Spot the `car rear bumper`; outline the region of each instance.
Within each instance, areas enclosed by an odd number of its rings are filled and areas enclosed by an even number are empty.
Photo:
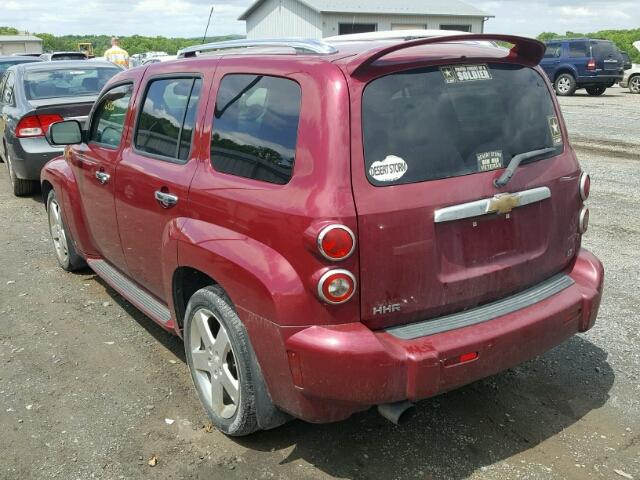
[[[283,333],[295,394],[305,397],[280,407],[301,418],[318,422],[339,420],[373,405],[409,400],[415,401],[433,396],[513,367],[558,345],[576,333],[587,331],[594,325],[600,302],[605,271],[598,259],[586,250],[581,250],[572,268],[563,273],[571,279],[570,285],[539,302],[481,323],[408,340],[400,338],[392,333],[393,329],[385,331],[373,331],[360,323],[326,327],[315,326]],[[459,364],[460,356],[467,354],[478,357]]]
[[[64,148],[56,147],[51,146],[44,137],[31,137],[29,138],[15,138],[9,145],[9,152],[11,157],[12,167],[17,177],[21,179],[40,181],[40,171],[48,161],[60,155],[64,152]]]

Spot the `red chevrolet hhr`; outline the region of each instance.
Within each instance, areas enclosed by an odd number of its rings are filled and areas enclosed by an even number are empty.
[[[53,145],[69,145],[63,156],[48,163],[41,174],[55,256],[66,271],[87,266],[163,328],[182,337],[196,390],[214,425],[231,436],[275,427],[294,417],[313,422],[335,422],[372,406],[394,421],[412,403],[518,365],[594,325],[602,292],[603,266],[580,244],[588,225],[589,177],[580,169],[551,86],[538,65],[545,47],[535,40],[509,36],[432,33],[403,38],[396,32],[386,38],[339,37],[331,40],[245,40],[197,46],[182,51],[178,60],[133,69],[116,75],[103,90],[84,127],[72,120],[53,124],[46,135]]]

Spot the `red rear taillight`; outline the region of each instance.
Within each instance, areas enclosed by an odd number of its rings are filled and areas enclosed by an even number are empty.
[[[349,257],[355,249],[356,242],[354,233],[347,227],[343,225],[330,225],[323,228],[318,235],[317,240],[318,249],[325,258],[332,261],[340,261]]]
[[[41,114],[39,115],[32,115],[26,116],[21,119],[16,127],[16,136],[20,138],[29,137],[36,137],[46,135],[51,124],[64,120],[60,115],[54,114]]]
[[[582,234],[586,233],[587,230],[589,225],[589,210],[587,207],[583,207],[579,215],[579,223],[578,227],[579,229],[579,233]]]
[[[589,71],[595,71],[596,69],[596,62],[593,58],[588,61],[586,68]]]
[[[356,284],[356,280],[353,274],[346,270],[329,270],[321,277],[318,283],[318,295],[322,301],[332,304],[341,304],[346,302],[351,299],[355,292]]]
[[[476,360],[479,356],[478,352],[469,352],[458,356],[450,358],[445,361],[444,365],[448,367],[449,366],[457,365],[470,362]]]
[[[580,195],[583,201],[585,201],[589,198],[590,192],[590,176],[587,174],[583,172],[580,178],[580,185],[579,187]]]

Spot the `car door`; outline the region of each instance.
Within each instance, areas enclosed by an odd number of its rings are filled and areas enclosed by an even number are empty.
[[[567,54],[569,63],[573,65],[578,74],[578,77],[583,77],[588,75],[588,71],[587,66],[591,57],[589,45],[586,41],[574,41],[567,43],[568,50]]]
[[[560,58],[562,54],[562,43],[547,43],[545,54],[540,64],[541,67],[552,81],[554,80],[555,74],[560,62]]]
[[[114,176],[117,164],[120,160],[125,139],[125,127],[129,113],[129,106],[133,89],[133,83],[125,83],[113,87],[106,91],[98,101],[92,115],[87,134],[87,142],[74,148],[70,160],[80,190],[83,208],[94,245],[103,258],[121,270],[126,271],[126,264],[119,236],[114,200],[115,182]]]
[[[121,238],[129,273],[132,279],[161,299],[167,299],[163,287],[163,255],[167,255],[175,261],[178,249],[170,244],[169,240],[171,228],[189,213],[186,208],[189,186],[195,172],[199,150],[193,140],[201,109],[201,91],[206,82],[206,77],[196,72],[154,76],[149,79],[135,107],[137,122],[130,146],[123,151],[122,160],[117,167],[116,206]]]

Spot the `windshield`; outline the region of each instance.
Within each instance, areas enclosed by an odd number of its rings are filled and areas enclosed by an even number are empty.
[[[57,97],[65,97],[89,95],[97,95],[109,79],[119,72],[118,68],[100,67],[68,67],[42,71],[29,71],[24,74],[24,86],[26,97],[30,100],[34,100]]]
[[[516,65],[492,64],[432,67],[392,74],[373,81],[366,87],[363,97],[363,129],[366,169],[369,182],[377,186],[405,184],[471,174],[504,168],[515,155],[551,147],[550,152],[527,161],[539,161],[562,152],[562,137],[559,123],[549,91],[543,78],[531,68]]]

